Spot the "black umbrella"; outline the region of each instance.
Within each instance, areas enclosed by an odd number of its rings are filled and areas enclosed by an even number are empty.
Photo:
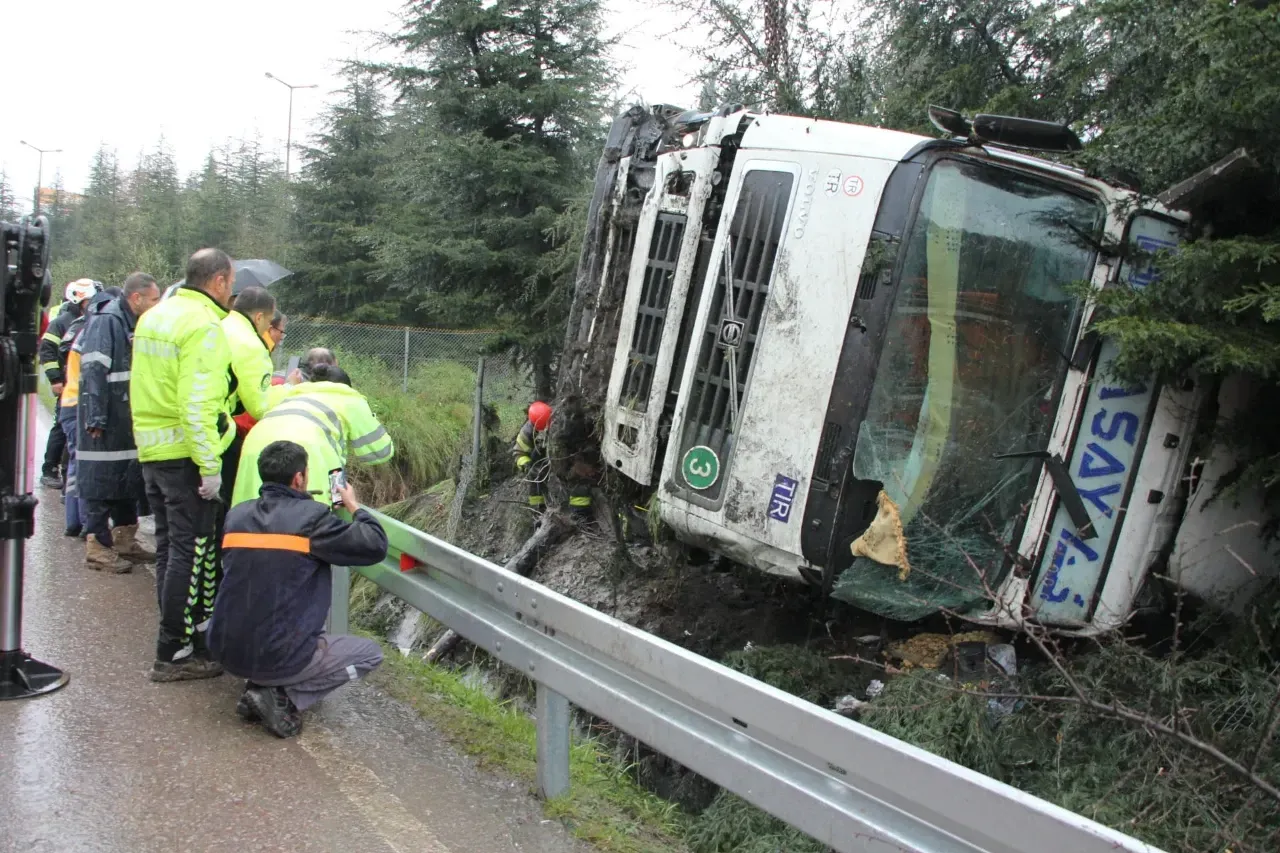
[[[265,259],[235,260],[236,277],[233,289],[233,293],[237,294],[244,289],[251,286],[258,286],[265,287],[292,274],[292,272],[279,264]]]
[[[238,294],[244,289],[251,286],[259,286],[266,287],[275,282],[292,275],[292,271],[271,260],[264,259],[234,260],[234,267],[236,271],[236,278],[233,288],[233,295]],[[185,282],[185,278],[166,288],[164,296],[168,296]]]

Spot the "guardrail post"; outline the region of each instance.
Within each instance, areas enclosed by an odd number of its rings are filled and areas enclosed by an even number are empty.
[[[328,634],[348,634],[349,627],[350,568],[343,566],[331,566],[331,572],[332,592],[329,619]]]
[[[570,729],[570,713],[568,699],[538,682],[536,693],[536,727],[537,781],[538,791],[541,796],[548,799],[567,793],[570,785],[569,764]]]
[[[472,450],[473,460],[477,470],[479,469],[482,432],[482,412],[484,391],[486,361],[482,355],[478,361],[476,379],[475,401],[473,423],[473,443]]]
[[[406,394],[408,389],[409,365],[410,337],[410,327],[404,327],[404,334],[403,370],[402,377],[402,392]]]

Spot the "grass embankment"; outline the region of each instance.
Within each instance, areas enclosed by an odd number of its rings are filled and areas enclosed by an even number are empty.
[[[471,366],[449,361],[428,361],[411,368],[406,392],[400,373],[392,373],[380,359],[337,352],[339,362],[352,378],[353,386],[366,396],[375,414],[395,441],[395,460],[387,465],[355,469],[355,482],[362,501],[378,507],[404,499],[420,492],[427,485],[442,481],[453,475],[455,464],[470,447],[474,409],[476,373]],[[494,406],[502,432],[513,435],[519,426],[521,404],[511,401]]]
[[[393,649],[386,648],[386,661],[376,681],[393,696],[408,704],[441,729],[463,751],[474,758],[481,767],[507,773],[534,789],[536,774],[535,722],[508,702],[500,701],[465,679],[461,673],[424,663],[415,656],[403,656]],[[612,761],[603,746],[594,739],[574,741],[570,757],[571,791],[544,804],[546,816],[564,821],[576,836],[604,850],[631,853],[667,853],[689,849],[680,839],[687,821],[676,806],[646,791],[627,775],[627,770]]]

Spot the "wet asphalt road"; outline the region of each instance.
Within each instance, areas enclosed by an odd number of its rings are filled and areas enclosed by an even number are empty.
[[[70,685],[49,696],[0,704],[0,851],[102,851],[108,853],[349,851],[353,853],[469,853],[582,851],[559,825],[545,820],[523,785],[481,773],[414,712],[366,685],[347,686],[308,714],[302,737],[283,742],[236,718],[233,709],[243,683],[229,676],[198,682],[153,685],[147,678],[155,642],[156,608],[153,575],[143,567],[128,575],[105,575],[83,568],[83,542],[62,537],[62,509],[56,492],[40,489],[36,536],[27,545],[24,642],[26,651],[71,673]]]

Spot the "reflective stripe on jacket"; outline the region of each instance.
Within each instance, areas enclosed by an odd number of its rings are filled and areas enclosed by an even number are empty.
[[[105,300],[87,308],[87,322],[72,348],[80,357],[79,408],[77,442],[79,495],[84,499],[98,501],[137,499],[144,489],[133,434],[129,393],[132,374],[132,342],[137,321],[124,296],[114,299],[104,293]],[[102,430],[98,436],[91,435],[88,430]]]
[[[518,432],[510,451],[515,462],[518,470],[522,470],[532,462],[537,460],[545,455],[545,432],[538,432],[531,421],[527,420]]]
[[[274,386],[272,395],[283,394],[283,400],[269,411],[249,432],[244,444],[231,503],[234,506],[257,497],[261,482],[257,469],[258,456],[267,445],[278,440],[290,440],[303,446],[308,452],[308,489],[318,501],[328,502],[328,471],[346,466],[348,457],[364,465],[378,465],[390,461],[394,453],[393,442],[386,430],[377,420],[363,395],[345,384],[330,382],[309,382],[294,386]]]
[[[221,323],[228,313],[206,293],[183,286],[138,319],[134,337],[132,375],[129,386],[134,434],[140,461],[149,462],[191,458],[205,477],[220,472],[222,454],[234,438],[234,426],[227,408],[231,355]]]
[[[267,392],[270,387],[273,367],[267,347],[249,318],[241,312],[233,310],[221,322],[230,349],[231,367],[235,385],[230,394],[229,405],[232,416],[246,412],[255,420],[260,420],[267,410]]]
[[[44,372],[51,385],[64,381],[63,370],[63,363],[58,354],[62,339],[74,321],[80,317],[81,313],[77,306],[64,302],[57,314],[49,323],[40,340],[38,351],[39,369]]]

